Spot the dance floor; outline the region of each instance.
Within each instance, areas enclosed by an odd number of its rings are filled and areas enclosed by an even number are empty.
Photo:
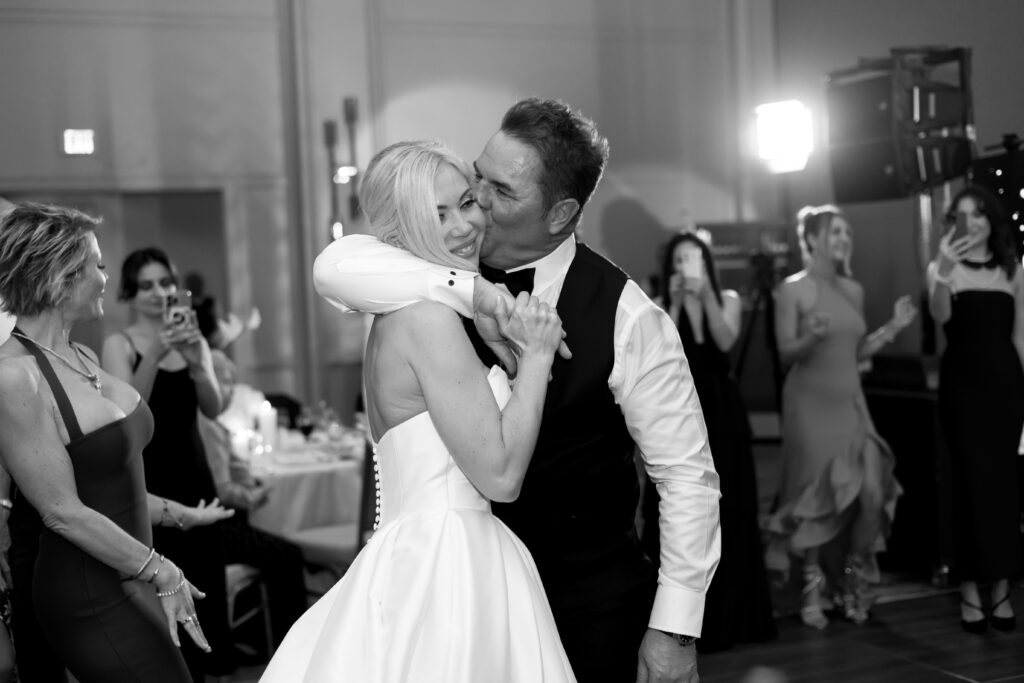
[[[794,617],[779,620],[780,632],[777,640],[761,645],[739,646],[730,651],[700,656],[700,670],[702,683],[1024,683],[1024,627],[1010,634],[990,631],[982,635],[968,635],[959,628],[956,595],[948,593],[887,602],[877,606],[872,621],[859,627],[838,619],[823,633],[802,626]],[[229,680],[233,683],[255,683],[263,670],[260,666],[237,671]],[[1013,600],[1016,613],[1024,615],[1024,593],[1019,586]]]
[[[956,593],[948,593],[887,602],[876,606],[872,620],[860,627],[837,619],[822,633],[803,626],[795,617],[779,620],[780,632],[777,641],[755,646],[741,646],[727,652],[704,656],[699,660],[702,683],[904,683],[956,682],[999,683],[1024,682],[1024,628],[1008,634],[991,630],[983,635],[965,634],[960,627]],[[1013,599],[1015,613],[1024,614],[1024,596],[1019,586]]]
[[[704,655],[699,659],[702,683],[1024,683],[1024,623],[1012,634],[990,630],[982,635],[965,634],[960,628],[957,590],[932,587],[927,577],[910,577],[885,573],[879,591],[879,600],[868,623],[858,627],[838,617],[822,633],[803,626],[795,616],[780,617],[778,639],[761,645],[741,645],[727,652]],[[762,512],[768,511],[778,483],[778,446],[760,445],[754,448]],[[263,667],[248,667],[228,679],[232,683],[256,683]],[[1016,614],[1024,616],[1024,584],[1017,583],[1012,599]],[[777,600],[782,606],[791,601],[775,587]]]

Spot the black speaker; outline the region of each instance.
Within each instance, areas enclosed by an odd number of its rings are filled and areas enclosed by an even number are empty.
[[[831,146],[830,161],[835,201],[842,204],[863,201],[875,201],[905,197],[906,193],[898,146],[892,136],[863,142],[857,142]]]
[[[897,199],[961,176],[968,170],[972,156],[972,113],[969,80],[969,49],[894,49],[890,58],[863,61],[856,67],[833,72],[829,76],[827,95],[830,160],[835,198],[840,203]]]
[[[830,161],[835,199],[839,203],[848,203],[903,198],[912,193],[965,175],[971,164],[971,144],[964,137],[885,137],[884,138],[833,146],[830,151]]]

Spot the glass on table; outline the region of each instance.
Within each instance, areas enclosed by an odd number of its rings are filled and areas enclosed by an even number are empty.
[[[308,440],[313,431],[316,426],[316,419],[311,409],[307,406],[303,406],[299,414],[296,419],[296,427],[302,434],[304,438]]]

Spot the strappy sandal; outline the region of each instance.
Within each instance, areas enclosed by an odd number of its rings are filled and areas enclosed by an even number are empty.
[[[863,561],[857,556],[849,555],[844,569],[846,588],[847,592],[836,600],[845,617],[855,624],[860,625],[868,621],[870,617],[870,608],[874,601],[874,593],[869,590],[864,568]]]
[[[961,605],[982,613],[983,615],[981,619],[969,621],[965,619],[961,618],[961,626],[964,631],[975,634],[981,634],[987,630],[988,621],[985,617],[982,607],[961,598]]]
[[[800,609],[800,618],[805,625],[823,631],[828,625],[829,621],[824,612],[820,603],[819,594],[820,587],[824,584],[824,576],[819,565],[809,564],[804,566],[803,573],[804,583],[802,591],[802,605]]]
[[[1016,626],[1016,618],[1014,614],[1008,617],[1000,617],[995,614],[995,609],[1004,603],[1008,602],[1010,596],[1010,592],[1008,588],[1006,595],[1000,600],[993,604],[991,614],[989,620],[994,629],[1004,632],[1009,632],[1015,630]]]

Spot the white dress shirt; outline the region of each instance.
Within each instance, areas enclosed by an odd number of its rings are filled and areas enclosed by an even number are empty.
[[[658,586],[649,626],[659,630],[697,636],[701,633],[705,596],[720,558],[719,484],[707,440],[707,433],[695,387],[677,330],[668,316],[646,296],[635,282],[628,280],[618,302],[614,327],[614,365],[607,382],[661,498],[659,509],[661,553]],[[319,255],[313,267],[316,292],[344,311],[389,312],[425,298],[444,303],[471,318],[474,273],[438,266],[365,235],[350,235],[333,242]],[[526,267],[536,267],[533,295],[555,307],[567,272],[576,252],[576,240],[568,238],[551,253]]]

